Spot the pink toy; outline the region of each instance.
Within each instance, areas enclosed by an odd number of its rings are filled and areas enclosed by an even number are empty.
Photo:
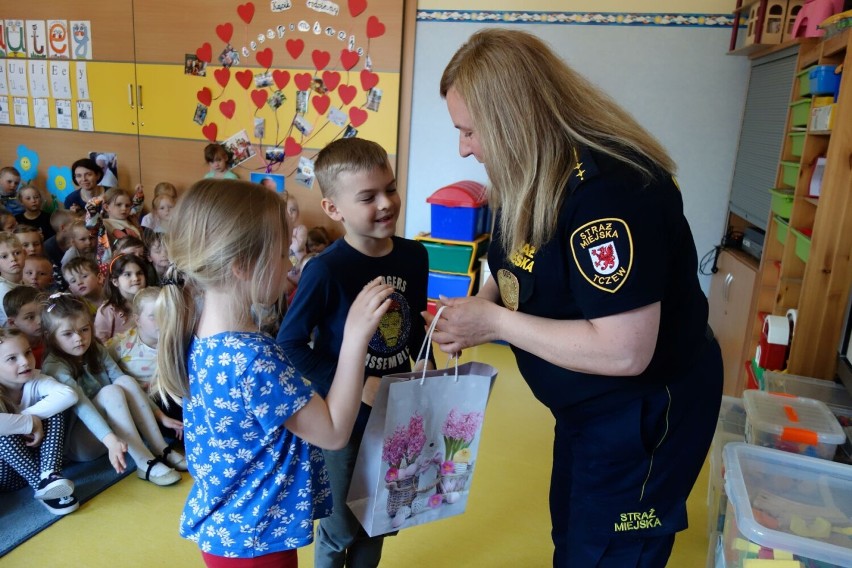
[[[827,18],[843,10],[844,0],[806,0],[795,20],[792,33],[792,36],[796,38],[805,37],[820,37],[824,35],[825,31],[816,27]]]

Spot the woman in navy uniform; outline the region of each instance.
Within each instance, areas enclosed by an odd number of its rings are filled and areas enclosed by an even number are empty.
[[[685,502],[702,466],[713,435],[721,399],[723,374],[720,350],[707,324],[708,304],[698,282],[696,249],[673,174],[676,167],[661,145],[626,112],[569,67],[540,40],[524,32],[488,28],[476,33],[456,53],[443,73],[440,89],[460,138],[460,154],[482,161],[490,179],[489,202],[499,211],[487,262],[493,275],[475,298],[441,299],[445,306],[434,338],[449,353],[489,341],[504,340],[512,346],[520,371],[536,396],[556,418],[550,498],[555,567],[665,567],[676,533],[687,526]]]

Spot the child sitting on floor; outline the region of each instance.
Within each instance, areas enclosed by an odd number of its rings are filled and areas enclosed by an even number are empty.
[[[7,328],[20,330],[26,337],[35,357],[36,367],[40,369],[45,355],[45,347],[42,334],[42,327],[41,314],[47,295],[29,285],[22,285],[10,291],[3,299],[3,307],[7,314]]]
[[[82,301],[89,309],[93,318],[98,309],[104,303],[103,277],[99,270],[96,262],[91,258],[78,257],[70,261],[63,268],[63,276],[68,285],[70,293]]]
[[[77,403],[77,396],[73,389],[39,372],[26,336],[17,330],[0,329],[0,392],[0,491],[13,491],[29,485],[33,488],[35,497],[54,515],[64,515],[74,511],[80,506],[73,494],[74,483],[61,475],[64,447],[65,421],[63,411]]]

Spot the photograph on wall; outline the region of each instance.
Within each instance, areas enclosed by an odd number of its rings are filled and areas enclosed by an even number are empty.
[[[312,124],[302,115],[296,115],[293,121],[294,126],[302,135],[307,136],[311,134],[314,128]]]
[[[198,102],[193,117],[194,122],[199,125],[203,125],[207,115],[208,111],[208,107]]]
[[[254,76],[254,81],[255,87],[259,89],[262,88],[269,87],[273,85],[273,78],[271,72],[265,73],[260,73]]]
[[[279,174],[256,172],[250,172],[250,181],[264,186],[279,193],[283,193],[286,186],[286,179],[284,175]]]
[[[232,168],[249,159],[255,156],[256,152],[250,141],[246,130],[241,130],[225,140],[221,144],[229,154],[230,159],[228,167]]]
[[[109,188],[118,186],[117,175],[118,175],[117,166],[117,155],[111,152],[95,151],[90,151],[87,156],[96,162],[103,172],[103,177],[99,185]]]
[[[368,93],[366,108],[371,111],[377,112],[379,109],[383,92],[381,89],[376,88],[372,88]]]
[[[78,130],[83,131],[94,131],[93,112],[93,105],[91,101],[77,101]]]
[[[48,99],[46,98],[35,98],[32,100],[33,106],[34,123],[36,128],[50,128],[49,108]]]
[[[348,125],[342,136],[342,138],[350,138],[357,137],[358,132],[359,131],[355,128],[350,124],[351,125]]]
[[[284,161],[285,155],[284,149],[280,147],[273,147],[271,146],[266,148],[264,156],[266,161],[270,162],[279,163]]]
[[[265,119],[261,117],[254,117],[254,126],[253,131],[254,137],[261,141],[265,137]]]
[[[344,112],[336,107],[332,107],[329,111],[327,117],[330,123],[342,128],[348,120],[348,115]]]
[[[72,121],[71,100],[56,99],[55,103],[56,115],[56,128],[63,129],[73,129]]]
[[[10,125],[10,107],[9,98],[6,96],[0,96],[0,125]]]
[[[206,62],[199,60],[196,54],[185,54],[184,74],[188,75],[204,77],[206,76]]]
[[[271,109],[276,110],[282,106],[283,102],[287,100],[282,90],[277,90],[272,92],[268,99],[267,104]]]
[[[30,126],[28,104],[28,99],[21,97],[13,97],[13,112],[15,125],[22,126]]]
[[[297,91],[296,98],[296,113],[303,114],[307,113],[308,107],[308,91]]]
[[[314,162],[309,158],[302,156],[299,160],[298,166],[295,175],[295,181],[309,188],[312,188],[315,176],[314,169]]]
[[[47,20],[48,53],[48,57],[52,59],[68,59],[70,54],[69,52],[68,31],[68,24],[66,20]]]
[[[219,55],[218,59],[222,66],[227,68],[232,66],[236,66],[240,64],[240,57],[237,51],[229,44],[228,44]]]

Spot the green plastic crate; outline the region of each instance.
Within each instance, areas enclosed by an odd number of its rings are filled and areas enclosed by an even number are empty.
[[[781,244],[784,245],[787,237],[789,225],[784,219],[777,215],[774,215],[774,220],[776,224],[776,237]]]
[[[779,189],[770,189],[771,199],[770,205],[773,213],[783,219],[789,219],[791,214],[794,198],[794,190],[789,188],[781,188]]]
[[[805,99],[790,103],[791,121],[791,126],[796,127],[806,127],[809,121],[810,107],[811,103],[810,99]]]
[[[427,249],[429,262],[429,269],[442,272],[457,273],[469,273],[475,247],[473,244],[469,245],[460,245],[423,241],[423,245]]]
[[[801,259],[804,263],[808,261],[811,244],[811,238],[792,227],[790,227],[790,231],[796,236],[795,252],[797,257]]]
[[[795,187],[797,183],[799,174],[799,168],[800,166],[798,162],[785,161],[781,161],[782,175],[782,181],[784,185],[791,187]]]
[[[792,156],[797,157],[801,157],[802,155],[805,142],[806,132],[790,132],[788,136],[790,140],[790,152]]]
[[[810,97],[811,95],[810,89],[809,74],[813,66],[811,66],[799,72],[796,76],[798,80],[798,92],[800,97]]]

